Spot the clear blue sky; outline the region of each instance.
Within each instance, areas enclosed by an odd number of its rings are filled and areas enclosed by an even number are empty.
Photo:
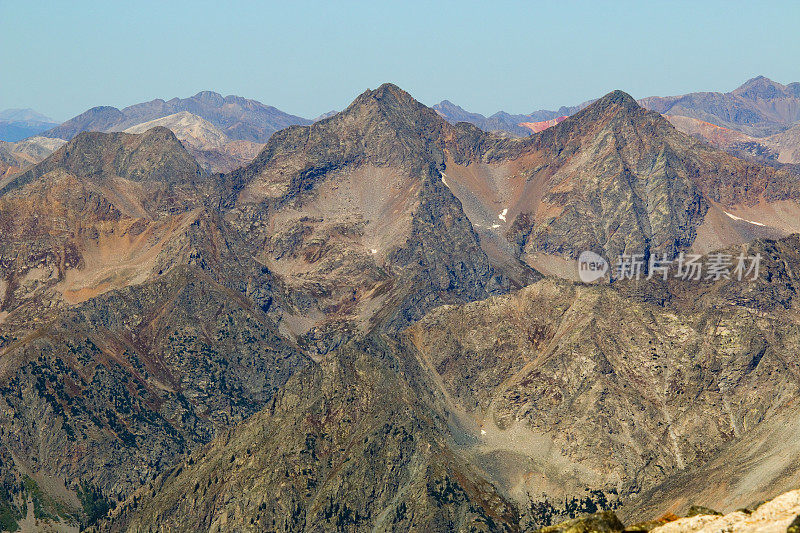
[[[332,109],[342,109],[360,92],[391,80],[429,106],[445,98],[485,115],[501,109],[518,113],[579,103],[619,87],[637,97],[676,94],[700,90],[730,90],[759,73],[784,83],[800,80],[800,2],[493,2],[402,2],[388,7],[381,2],[251,2],[157,1],[112,2],[0,0],[0,108],[30,107],[63,120],[96,105],[123,106],[155,98],[186,97],[205,89],[253,98],[295,114],[312,117]]]

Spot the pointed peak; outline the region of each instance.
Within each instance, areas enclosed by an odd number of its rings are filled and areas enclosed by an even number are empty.
[[[464,108],[448,100],[443,100],[437,104],[431,107],[436,110],[447,111],[453,112],[468,113]]]
[[[748,80],[742,84],[739,88],[740,89],[758,85],[767,84],[771,84],[775,82],[763,75],[758,75]]]
[[[354,103],[361,101],[370,100],[385,101],[391,103],[403,103],[416,102],[410,94],[404,91],[396,85],[391,83],[385,83],[374,90],[367,90],[357,97]]]
[[[635,113],[643,110],[632,96],[625,92],[620,90],[615,90],[596,100],[581,111],[573,115],[574,118],[584,117],[590,120],[599,120],[610,112],[621,111],[625,114]]]
[[[385,82],[376,89],[376,92],[380,93],[387,92],[402,92],[406,94],[401,88],[396,85],[390,82]]]
[[[733,94],[744,98],[753,99],[768,99],[786,95],[787,93],[787,87],[764,76],[759,75],[749,80],[733,91]]]
[[[542,125],[553,122],[556,124],[543,130],[545,132],[560,131],[578,126],[593,124],[607,124],[614,123],[620,120],[637,122],[644,119],[649,114],[654,115],[656,120],[668,126],[668,121],[656,113],[652,113],[639,105],[632,96],[622,90],[614,90],[593,102],[581,110],[569,116],[557,117],[541,123]]]
[[[408,115],[428,112],[437,116],[435,112],[426,106],[414,99],[410,94],[391,83],[385,83],[374,90],[367,90],[357,97],[344,112],[353,112],[357,110],[363,110],[370,109],[393,115],[400,113],[408,114]]]
[[[201,91],[192,97],[192,99],[212,104],[218,105],[222,105],[224,101],[223,95],[213,91]]]
[[[621,90],[614,90],[599,99],[589,107],[596,106],[606,108],[612,106],[617,106],[632,109],[639,108],[639,105],[633,97],[627,93]]]

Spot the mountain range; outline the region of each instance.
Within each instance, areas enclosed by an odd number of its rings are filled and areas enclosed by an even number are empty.
[[[0,180],[0,524],[95,527],[99,531],[310,530],[529,531],[600,510],[614,510],[627,524],[688,511],[693,503],[730,511],[796,488],[799,451],[793,440],[799,406],[798,326],[800,177],[786,169],[740,159],[676,129],[661,113],[645,109],[626,93],[616,90],[570,113],[528,117],[555,122],[543,131],[519,138],[487,132],[462,120],[452,123],[393,84],[362,93],[344,111],[310,124],[294,125],[253,141],[236,138],[243,127],[227,121],[230,114],[219,98],[201,92],[188,110],[162,101],[120,111],[106,108],[60,129],[75,134],[44,160]],[[577,282],[577,256],[588,249],[611,263],[622,253],[675,260],[683,253],[760,256],[762,275],[746,279],[623,279],[592,285]],[[252,160],[229,161],[219,154],[236,142],[266,143]],[[138,123],[154,108],[171,113]],[[225,163],[233,170],[211,175],[209,167]],[[86,126],[125,131],[77,131]]]
[[[121,131],[139,124],[185,111],[201,117],[219,128],[232,139],[264,143],[276,131],[295,124],[310,124],[309,120],[287,114],[273,107],[265,105],[257,101],[235,96],[224,97],[216,92],[204,91],[188,98],[176,98],[166,101],[158,99],[130,106],[121,110],[113,107],[103,106],[93,108],[44,133],[43,136],[61,138],[69,141],[82,131]]]
[[[577,106],[563,107],[556,111],[541,110],[528,114],[511,114],[501,111],[487,117],[477,113],[469,112],[447,100],[443,101],[433,106],[434,110],[449,122],[453,123],[460,122],[467,122],[475,125],[485,131],[496,132],[506,132],[515,136],[525,136],[542,130],[527,124],[537,124],[558,119],[572,114],[586,107],[590,102],[586,102]]]
[[[205,91],[186,99],[174,98],[167,101],[158,99],[119,109],[107,106],[95,107],[59,125],[32,110],[8,110],[0,114],[0,140],[17,141],[36,135],[57,140],[70,140],[83,131],[123,131],[142,132],[150,127],[163,126],[172,130],[207,172],[228,172],[252,160],[275,131],[292,125],[309,124],[313,121],[291,115],[256,101],[234,96],[224,97],[215,92]],[[18,171],[28,166],[13,165],[10,156],[5,158],[4,172]],[[52,152],[53,148],[31,163],[39,162]],[[35,141],[41,146],[54,144]]]
[[[16,128],[5,140],[18,140],[36,134],[68,140],[81,131],[141,131],[147,125],[163,125],[172,129],[207,172],[228,172],[252,160],[272,133],[289,125],[308,124],[335,115],[335,110],[324,114],[312,121],[293,116],[252,100],[205,91],[187,99],[158,100],[137,104],[121,110],[110,107],[96,107],[56,127],[45,117],[32,110],[8,110],[2,114],[5,126]],[[674,97],[651,97],[640,100],[640,105],[660,111],[679,129],[739,157],[773,165],[800,163],[797,133],[791,126],[796,120],[796,83],[784,86],[760,76],[749,81],[731,93],[695,93]],[[500,132],[521,137],[547,129],[587,106],[590,102],[553,111],[538,111],[525,115],[513,115],[501,111],[489,117],[467,111],[446,100],[434,106],[434,110],[449,122],[469,122],[486,131]],[[20,121],[37,122],[33,129],[18,129]],[[18,168],[6,162],[6,167]]]
[[[800,119],[800,83],[796,82],[785,86],[763,76],[759,76],[749,80],[733,91],[726,93],[717,93],[703,92],[671,97],[655,97],[645,98],[640,102],[643,106],[663,114],[685,116],[698,119],[742,132],[755,137],[762,137],[784,131]]]
[[[15,108],[0,111],[0,141],[11,142],[16,142],[41,133],[57,125],[56,121],[32,109],[28,108],[23,109]]]
[[[764,137],[785,131],[800,120],[800,82],[783,85],[762,76],[757,76],[729,93],[709,92],[699,92],[676,96],[662,97],[655,96],[640,99],[638,103],[644,107],[668,116],[678,116],[692,118],[729,129],[741,132],[753,137]],[[486,131],[502,131],[519,136],[529,135],[532,130],[521,123],[534,123],[547,121],[570,115],[586,107],[591,101],[572,107],[563,106],[557,111],[537,111],[527,115],[511,114],[501,111],[489,117],[467,111],[445,99],[433,108],[447,120],[454,123],[461,121],[471,123]]]

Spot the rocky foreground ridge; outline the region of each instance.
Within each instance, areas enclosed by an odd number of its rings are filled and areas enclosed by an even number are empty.
[[[692,506],[687,515],[682,518],[670,513],[663,515],[657,519],[624,526],[613,512],[604,511],[537,530],[542,533],[593,532],[632,532],[675,533],[723,533],[727,532],[796,533],[800,528],[800,490],[795,490],[780,495],[770,501],[757,503],[726,514],[701,506]]]

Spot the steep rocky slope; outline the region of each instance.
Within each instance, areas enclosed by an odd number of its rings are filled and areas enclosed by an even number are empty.
[[[787,172],[738,159],[676,131],[662,116],[639,107],[629,95],[616,90],[558,124],[523,140],[498,139],[462,126],[444,171],[444,181],[460,200],[483,242],[495,244],[495,249],[509,249],[539,271],[568,277],[573,264],[563,259],[574,259],[583,250],[591,250],[613,261],[620,253],[641,254],[646,258],[654,252],[671,254],[692,248],[702,251],[745,242],[757,236],[781,236],[798,230],[798,178]],[[456,158],[462,145],[473,151],[462,164]]]
[[[87,521],[75,495],[88,486],[110,500],[120,499],[195,446],[259,410],[295,370],[310,363],[291,341],[277,331],[282,295],[276,280],[248,254],[240,237],[210,207],[220,195],[169,129],[154,128],[141,135],[86,133],[75,138],[42,163],[2,184],[0,191],[0,262],[3,266],[0,292],[0,402],[3,419],[0,446],[11,460],[2,462],[0,473],[15,491],[28,478],[44,492],[25,489],[46,516]]]
[[[398,88],[388,84],[360,95],[344,112],[308,127],[293,127],[275,134],[254,163],[227,176],[234,192],[228,200],[231,209],[226,216],[248,238],[260,261],[282,278],[292,292],[293,301],[307,318],[294,324],[294,332],[308,336],[309,342],[328,328],[356,327],[363,333],[382,321],[398,328],[422,316],[425,311],[437,305],[473,300],[507,290],[508,282],[487,257],[460,204],[439,178],[445,155],[442,147],[450,125]]]
[[[101,529],[152,531],[166,526],[176,531],[273,530],[289,531],[312,530],[369,531],[421,530],[478,531],[512,531],[516,529],[515,508],[471,467],[449,450],[440,411],[425,404],[424,398],[391,368],[398,363],[384,360],[381,345],[350,345],[315,367],[293,378],[265,411],[213,443],[135,494],[127,503],[115,512],[115,519]]]
[[[235,96],[223,96],[215,92],[203,91],[192,97],[184,99],[176,98],[166,101],[159,99],[130,106],[121,110],[107,106],[95,107],[42,134],[43,136],[60,138],[70,140],[83,131],[120,131],[139,124],[185,111],[198,116],[218,127],[231,139],[263,143],[277,130],[296,124],[309,124],[311,121],[285,113],[273,107],[265,105],[257,101]]]
[[[693,504],[737,506],[729,488],[746,485],[750,501],[777,495],[800,474],[793,444],[773,434],[788,418],[797,418],[800,369],[795,353],[800,340],[796,312],[798,238],[756,243],[746,252],[765,255],[764,275],[756,281],[636,283],[590,286],[545,279],[510,295],[462,305],[439,307],[394,340],[385,335],[336,349],[320,364],[294,376],[269,408],[199,451],[126,501],[102,529],[148,531],[164,523],[177,530],[311,530],[337,528],[353,531],[415,528],[433,530],[529,530],[598,509],[616,509],[627,522],[652,520],[670,510],[683,514]],[[719,470],[712,482],[702,474],[723,456],[743,466]],[[654,488],[683,484],[681,493],[666,493]],[[368,491],[346,489],[368,483]]]
[[[799,330],[795,315],[797,237],[778,243],[756,243],[749,253],[761,252],[768,261],[758,282],[616,284],[596,287],[544,280],[509,296],[435,310],[406,333],[439,379],[444,393],[480,428],[478,441],[462,450],[535,520],[564,514],[573,498],[580,501],[588,488],[598,500],[622,503],[622,515],[654,517],[666,511],[681,512],[698,500],[717,505],[722,497],[766,498],[789,488],[799,473],[795,447],[775,433],[799,412],[796,397],[800,383],[796,353]]]
[[[311,362],[301,352],[320,357],[358,332],[384,325],[393,330],[414,320],[433,306],[479,299],[508,288],[502,274],[491,266],[458,202],[434,173],[436,131],[444,122],[400,90],[388,86],[361,96],[346,112],[309,128],[290,129],[275,138],[256,162],[234,174],[207,178],[171,131],[157,126],[140,135],[124,133],[83,133],[31,170],[0,182],[0,220],[5,238],[0,246],[3,272],[0,320],[4,429],[0,446],[14,459],[0,472],[14,483],[30,478],[46,491],[48,512],[72,520],[89,518],[75,509],[76,493],[85,484],[111,500],[120,499],[187,451],[260,409],[293,372]],[[366,199],[389,199],[382,207],[354,199],[359,189]],[[300,232],[271,232],[267,223],[286,231],[299,226]]]

